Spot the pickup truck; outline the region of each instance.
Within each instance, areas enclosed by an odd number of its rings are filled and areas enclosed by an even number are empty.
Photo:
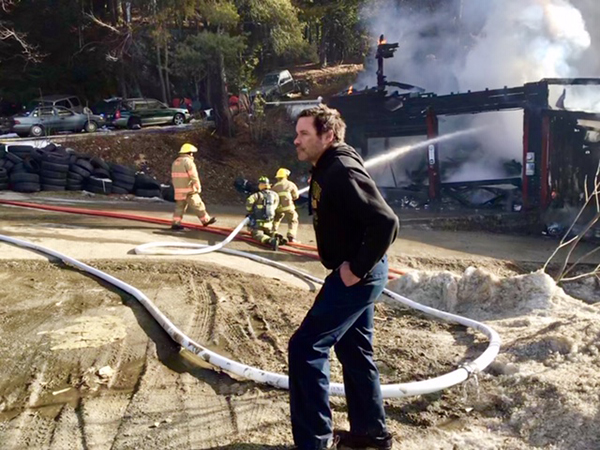
[[[295,94],[299,94],[302,96],[308,96],[310,93],[310,89],[308,83],[302,80],[294,80],[289,70],[282,70],[266,74],[261,83],[260,86],[253,91],[253,96],[260,92],[264,99],[271,102]]]

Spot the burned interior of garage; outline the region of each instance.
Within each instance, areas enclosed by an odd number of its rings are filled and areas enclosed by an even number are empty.
[[[377,50],[377,86],[353,87],[332,97],[329,104],[340,111],[348,124],[347,141],[358,149],[365,160],[405,147],[414,150],[373,170],[373,176],[389,201],[401,203],[411,199],[413,205],[427,205],[431,209],[449,202],[461,206],[516,211],[545,211],[551,208],[579,207],[585,203],[586,193],[593,193],[600,156],[600,114],[593,111],[600,111],[600,78],[546,79],[516,87],[435,95],[415,86],[386,80],[384,73],[384,60],[393,56],[398,44],[386,43],[382,35]],[[472,130],[469,136],[451,136],[459,130]]]

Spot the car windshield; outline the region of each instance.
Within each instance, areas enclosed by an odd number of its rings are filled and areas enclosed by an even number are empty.
[[[276,74],[268,74],[270,75],[266,75],[262,82],[262,85],[265,86],[272,85],[276,85],[278,81],[278,75]]]
[[[108,101],[104,100],[92,106],[92,111],[96,114],[113,114],[119,105],[120,101]]]
[[[28,113],[34,112],[33,111],[34,109],[41,105],[41,102],[38,100],[34,101],[32,101],[28,102],[26,106],[24,108],[23,112]]]

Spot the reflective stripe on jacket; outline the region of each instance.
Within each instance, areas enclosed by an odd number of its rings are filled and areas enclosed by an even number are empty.
[[[254,193],[247,198],[246,203],[246,211],[252,215],[252,220],[260,226],[262,226],[270,228],[279,202],[279,197],[271,190],[266,189]]]
[[[171,174],[174,191],[175,200],[185,200],[190,193],[198,193],[201,191],[201,187],[197,169],[192,157],[188,155],[181,155],[172,164]]]
[[[292,182],[286,179],[282,179],[273,185],[272,190],[278,194],[279,198],[279,205],[276,212],[281,212],[295,210],[294,201],[298,199],[299,195],[297,186]]]

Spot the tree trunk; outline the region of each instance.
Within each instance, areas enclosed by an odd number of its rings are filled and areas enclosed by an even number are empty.
[[[127,83],[125,77],[125,62],[122,58],[119,62],[118,77],[119,81],[119,90],[123,99],[128,97]]]
[[[127,24],[131,24],[131,1],[125,1],[121,3],[122,13],[124,19]]]
[[[161,58],[160,46],[158,42],[156,44],[156,49],[157,65],[159,78],[161,86],[162,95],[162,99],[165,103],[167,102],[166,93],[165,82],[163,74],[163,69],[162,65]]]
[[[164,69],[165,73],[166,95],[167,101],[170,106],[172,98],[171,91],[171,86],[169,74],[169,53],[168,42],[165,41],[165,60]]]
[[[117,0],[110,0],[110,8],[111,22],[113,26],[116,26],[119,20],[118,13],[119,15],[117,4]]]
[[[319,62],[321,67],[327,67],[327,47],[326,36],[327,34],[324,25],[321,25],[319,40],[319,46],[318,50],[319,58]]]
[[[224,66],[224,58],[221,52],[217,58],[215,70],[211,72],[212,82],[211,81],[210,102],[214,112],[217,131],[221,136],[232,136],[230,111],[228,105],[227,93],[225,88],[226,80]]]
[[[211,73],[208,73],[206,77],[205,90],[205,102],[207,102],[211,109],[213,107],[212,101],[211,97],[211,93],[212,89],[211,90],[212,85],[211,78],[212,77]]]

